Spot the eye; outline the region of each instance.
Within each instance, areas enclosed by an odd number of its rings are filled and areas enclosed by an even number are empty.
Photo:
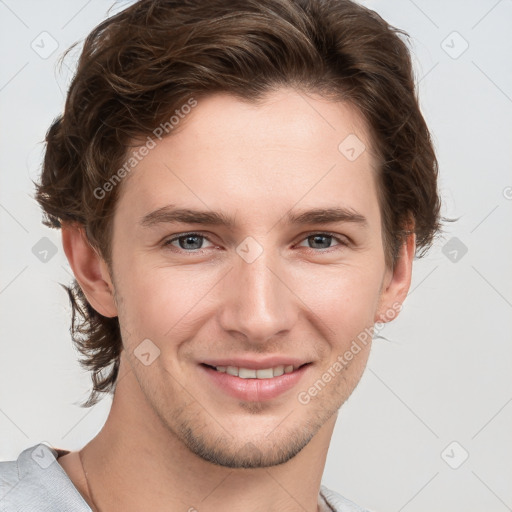
[[[210,243],[207,237],[199,233],[191,233],[186,233],[175,236],[162,243],[164,247],[172,247],[179,251],[193,253],[205,248],[203,242],[207,241]],[[336,241],[341,246],[348,246],[347,241],[340,237],[330,233],[313,233],[303,239],[306,243],[310,243],[314,247],[308,247],[309,250],[313,250],[315,252],[327,252],[327,249],[332,249],[331,242]],[[301,243],[299,246],[303,246]]]
[[[198,233],[188,233],[179,235],[168,240],[164,243],[164,247],[170,246],[177,247],[173,243],[178,241],[178,249],[182,249],[186,252],[191,252],[196,251],[203,248],[203,241],[208,240],[205,236]]]
[[[331,248],[331,241],[337,241],[340,246],[347,246],[348,244],[345,240],[333,234],[329,233],[315,233],[307,236],[304,241],[312,243],[313,247],[308,247],[311,249],[327,249]]]

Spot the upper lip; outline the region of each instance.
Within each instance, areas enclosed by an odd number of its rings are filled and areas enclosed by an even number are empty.
[[[219,366],[231,366],[257,370],[260,369],[264,369],[273,368],[281,365],[286,366],[292,365],[296,368],[310,362],[306,360],[292,357],[280,356],[273,356],[261,359],[237,358],[212,359],[203,361],[202,363],[208,365],[216,367]]]

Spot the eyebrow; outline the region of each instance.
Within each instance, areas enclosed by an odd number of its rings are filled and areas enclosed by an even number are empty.
[[[145,215],[140,221],[141,226],[147,228],[160,224],[173,223],[177,222],[181,223],[217,226],[224,226],[231,229],[235,228],[235,222],[234,218],[227,216],[221,212],[183,208],[177,208],[173,205],[168,205],[160,208]],[[287,222],[292,225],[298,225],[341,222],[345,222],[357,224],[364,228],[368,228],[368,222],[365,216],[350,208],[340,207],[332,207],[330,208],[318,208],[297,212],[288,212],[285,216]]]

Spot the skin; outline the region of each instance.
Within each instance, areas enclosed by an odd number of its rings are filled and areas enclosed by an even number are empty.
[[[338,410],[355,388],[365,368],[371,346],[369,342],[307,405],[299,402],[296,395],[312,386],[350,346],[357,335],[378,321],[386,321],[394,303],[402,303],[409,289],[415,245],[414,235],[409,236],[393,269],[385,265],[376,183],[376,161],[363,120],[353,107],[285,88],[270,92],[260,106],[221,93],[201,99],[176,132],[158,143],[123,182],[114,218],[112,274],[98,252],[88,244],[81,228],[69,225],[62,227],[63,246],[74,273],[91,305],[104,316],[118,316],[123,336],[120,375],[108,420],[98,435],[80,450],[94,501],[103,512],[116,510],[281,511],[316,511],[322,473]],[[199,368],[201,360],[233,356],[259,358],[268,354],[299,357],[312,363],[297,386],[269,401],[237,400],[215,387]],[[145,229],[138,224],[143,215],[169,204],[190,208],[220,211],[235,218],[235,227],[183,224],[161,224]],[[367,227],[348,222],[290,225],[284,220],[287,212],[343,205],[367,217]],[[58,460],[89,504],[93,504],[76,451]],[[341,141],[354,132],[367,148],[355,161],[350,161],[337,149]],[[159,356],[147,367],[133,354],[138,345],[148,337],[160,350]],[[250,264],[235,251],[246,237],[253,237],[264,251]],[[193,232],[207,237],[189,241],[182,239],[166,247],[162,244],[176,235]],[[312,239],[311,234],[330,232],[337,238]]]

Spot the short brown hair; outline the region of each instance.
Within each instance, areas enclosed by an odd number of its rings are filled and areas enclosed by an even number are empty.
[[[120,187],[115,187],[99,200],[95,192],[121,167],[134,140],[149,135],[192,97],[197,99],[216,92],[226,92],[247,101],[257,102],[274,89],[288,85],[300,91],[318,93],[329,99],[348,102],[356,107],[368,125],[372,142],[380,161],[378,177],[383,239],[387,266],[394,266],[401,245],[412,228],[416,235],[417,257],[424,256],[440,229],[440,202],[437,187],[438,166],[430,134],[419,108],[409,51],[402,37],[408,34],[389,25],[376,13],[349,0],[142,0],[100,23],[87,37],[66,100],[64,113],[54,120],[46,135],[46,149],[40,183],[35,197],[45,212],[44,225],[58,228],[64,223],[78,223],[111,268],[111,233],[114,208]],[[95,405],[100,393],[111,392],[115,389],[122,343],[118,318],[107,318],[92,309],[75,279],[71,287],[66,286],[73,309],[71,331],[74,342],[83,356],[82,366],[92,371],[93,390],[84,406]]]

